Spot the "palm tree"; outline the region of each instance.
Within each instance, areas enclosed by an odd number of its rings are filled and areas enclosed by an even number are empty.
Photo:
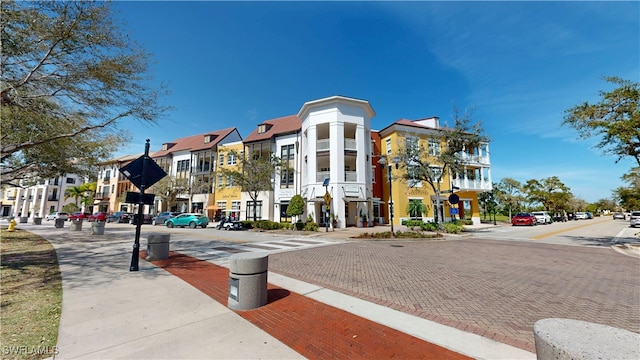
[[[78,200],[83,197],[86,190],[81,186],[74,186],[65,190],[65,200],[70,199],[68,198],[73,198],[77,209],[78,207]]]
[[[428,212],[429,209],[427,205],[422,202],[421,200],[417,200],[411,199],[408,204],[407,207],[407,212],[411,218],[421,218],[424,213]]]

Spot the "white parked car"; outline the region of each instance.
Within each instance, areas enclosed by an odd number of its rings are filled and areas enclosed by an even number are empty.
[[[540,224],[549,224],[553,222],[552,218],[547,211],[539,211],[535,212],[530,213],[536,217],[537,223]]]
[[[632,211],[630,215],[630,227],[640,226],[640,211]]]
[[[62,219],[63,220],[68,220],[69,216],[69,214],[65,212],[59,212],[57,211],[50,214],[47,214],[45,217],[47,221],[52,220]]]
[[[575,216],[576,220],[587,219],[588,219],[588,216],[586,212],[576,212]]]

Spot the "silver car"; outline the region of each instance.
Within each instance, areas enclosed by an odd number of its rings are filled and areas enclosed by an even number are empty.
[[[47,221],[52,220],[62,219],[63,220],[68,220],[69,216],[69,214],[65,212],[60,212],[56,211],[54,212],[45,216],[45,217]]]
[[[632,211],[630,215],[630,227],[640,226],[640,211]]]
[[[164,225],[167,219],[172,218],[176,216],[182,214],[179,212],[163,212],[152,218],[152,222],[151,220],[152,225]]]

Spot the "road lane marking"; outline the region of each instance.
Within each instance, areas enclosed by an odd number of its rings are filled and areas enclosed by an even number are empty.
[[[590,221],[589,223],[569,228],[555,231],[535,236],[530,239],[534,240],[538,240],[555,235],[573,230],[582,228],[600,223],[605,222],[603,221],[607,221],[610,219],[604,219],[600,221]]]

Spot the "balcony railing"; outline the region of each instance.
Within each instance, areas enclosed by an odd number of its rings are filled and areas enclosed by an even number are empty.
[[[486,180],[472,179],[452,179],[452,185],[458,187],[462,190],[481,191],[488,191],[492,190],[492,185],[490,181],[485,179]]]
[[[328,139],[321,139],[323,140],[318,140],[316,146],[317,151],[326,151],[330,150],[330,140]]]
[[[316,176],[316,182],[321,182],[325,181],[323,180],[330,177],[330,172],[318,172]]]
[[[357,180],[357,172],[355,171],[345,171],[344,176],[344,181],[347,182],[356,182]],[[330,172],[318,172],[316,176],[316,182],[323,182],[324,180],[325,179],[330,177]]]
[[[345,182],[353,182],[357,181],[357,172],[353,171],[345,171]]]
[[[489,156],[472,155],[467,153],[459,153],[458,156],[465,162],[469,164],[476,164],[489,165],[490,161]]]
[[[344,142],[344,146],[345,150],[357,150],[357,144],[355,139],[345,139]]]
[[[326,151],[330,150],[330,139],[322,139],[317,141],[316,150],[319,151]],[[344,139],[344,149],[346,150],[357,151],[357,143],[355,139],[350,139],[346,138],[348,139]]]

